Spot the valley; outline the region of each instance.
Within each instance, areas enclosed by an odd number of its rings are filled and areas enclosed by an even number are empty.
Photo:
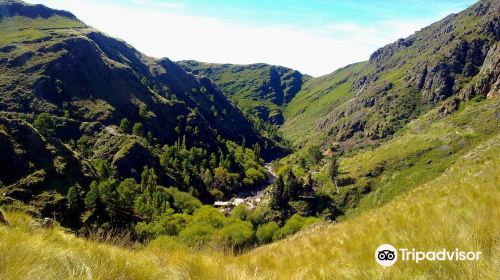
[[[238,65],[149,57],[122,40],[113,38],[66,12],[17,0],[0,0],[0,279],[407,279],[411,278],[498,279],[499,248],[500,188],[500,1],[481,0],[460,13],[448,15],[441,20],[375,51],[367,61],[351,64],[324,76],[314,77],[286,67],[261,63]],[[387,269],[373,261],[373,250],[385,243],[407,248],[481,250],[484,258],[477,262],[399,263]]]

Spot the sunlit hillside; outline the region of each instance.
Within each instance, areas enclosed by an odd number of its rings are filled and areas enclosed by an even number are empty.
[[[195,252],[166,238],[160,239],[143,248],[122,244],[118,240],[108,239],[116,245],[109,245],[77,238],[58,229],[42,230],[32,224],[27,216],[14,213],[5,213],[10,226],[0,226],[0,279],[239,279],[373,279],[392,278],[407,279],[411,278],[432,279],[498,279],[500,263],[500,224],[493,222],[500,220],[500,160],[497,156],[500,152],[500,137],[497,133],[463,155],[440,176],[396,198],[380,208],[369,210],[342,223],[330,225],[322,224],[316,225],[288,239],[255,249],[239,256],[217,252]],[[388,243],[400,248],[415,248],[423,251],[444,249],[483,252],[479,262],[453,261],[412,263],[400,261],[390,268],[382,268],[374,260],[374,250],[382,243]]]

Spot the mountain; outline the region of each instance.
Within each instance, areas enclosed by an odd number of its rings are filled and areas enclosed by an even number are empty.
[[[206,63],[189,60],[177,62],[186,70],[194,74],[208,77],[215,82],[231,100],[245,111],[262,119],[271,123],[281,125],[284,121],[282,110],[295,96],[301,89],[303,83],[312,77],[304,75],[298,71],[284,67],[264,64],[237,65],[229,64],[220,64]]]
[[[453,14],[419,31],[407,38],[401,39],[374,52],[368,61],[351,65],[325,76],[308,80],[284,110],[285,122],[281,129],[287,139],[292,141],[297,148],[312,143],[321,145],[325,148],[339,144],[344,150],[376,144],[381,140],[392,135],[412,120],[436,106],[440,107],[443,116],[456,110],[461,102],[477,97],[489,97],[498,96],[500,89],[499,74],[500,2],[489,0],[478,2],[461,13]]]
[[[0,5],[0,141],[0,188],[4,194],[3,201],[22,200],[44,214],[64,208],[65,196],[71,186],[75,186],[83,197],[88,192],[90,182],[110,176],[120,181],[130,177],[139,182],[144,167],[152,167],[161,185],[177,187],[206,202],[229,195],[241,188],[260,184],[264,177],[261,157],[267,160],[275,158],[285,151],[273,141],[263,136],[254,125],[223,93],[210,79],[189,74],[177,64],[167,59],[158,60],[144,55],[123,41],[108,36],[82,22],[69,12],[54,10],[41,5],[30,5],[21,1],[1,0]],[[218,168],[219,173],[232,186],[226,186],[226,181],[216,183],[207,178]],[[245,173],[251,164],[255,175],[259,179],[248,179]]]
[[[197,279],[390,278],[498,279],[499,237],[500,135],[500,1],[484,0],[374,52],[368,61],[352,64],[325,76],[313,78],[283,67],[264,65],[220,65],[191,61],[175,62],[147,57],[122,41],[108,37],[65,12],[16,1],[0,1],[0,215],[0,279],[34,278],[61,279],[72,278],[138,279],[189,278]],[[381,268],[374,260],[375,248],[384,243],[415,250],[482,251],[479,261],[428,261],[416,262],[400,260],[392,267]],[[221,206],[244,201],[233,209],[211,207],[217,200]],[[282,114],[283,121],[260,112]],[[280,140],[277,128],[291,144]],[[264,160],[276,159],[264,168]],[[295,149],[285,157],[286,148]]]

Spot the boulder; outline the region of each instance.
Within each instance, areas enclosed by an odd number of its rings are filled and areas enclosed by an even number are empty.
[[[51,228],[54,226],[54,221],[52,219],[48,218],[44,218],[41,222],[40,224],[41,228],[46,228],[44,229]]]

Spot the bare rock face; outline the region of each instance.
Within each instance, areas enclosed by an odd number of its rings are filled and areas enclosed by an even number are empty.
[[[1,211],[0,212],[0,225],[8,225],[8,223],[4,217]]]
[[[493,47],[489,51],[482,68],[481,67],[480,75],[484,77],[478,84],[478,88],[482,93],[486,94],[487,98],[491,98],[500,96],[500,45],[497,41],[497,44]]]

